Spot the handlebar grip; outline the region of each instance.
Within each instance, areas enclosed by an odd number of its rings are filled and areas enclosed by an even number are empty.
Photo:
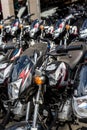
[[[36,14],[32,13],[27,16],[30,17]]]
[[[4,21],[11,19],[11,18],[16,16],[13,15],[12,16],[8,16],[5,20],[4,18]]]
[[[28,15],[23,17],[23,19],[27,19],[29,16],[29,18],[34,15],[35,15],[33,12],[32,14],[28,14]]]
[[[0,46],[0,51],[10,50],[11,49],[15,49],[15,46]]]
[[[6,50],[15,49],[15,46],[4,46],[5,51]]]
[[[81,50],[83,49],[83,46],[81,45],[76,45],[74,46],[69,46],[65,48],[63,47],[57,47],[56,52],[59,53],[63,53],[68,51]]]
[[[40,40],[44,41],[42,42],[47,42],[48,47],[50,50],[50,43],[49,39],[45,38],[46,39],[40,38]]]
[[[11,16],[9,16],[8,19],[10,19],[16,16],[13,15]]]
[[[83,45],[77,45],[73,46],[69,46],[65,49],[70,50],[72,51],[73,50],[82,50],[83,49]]]

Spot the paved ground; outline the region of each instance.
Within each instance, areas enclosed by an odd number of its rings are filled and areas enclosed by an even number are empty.
[[[84,130],[87,130],[86,126],[87,128],[87,124],[81,123],[77,124],[79,125],[71,125],[72,129],[73,130],[77,130],[79,128],[85,127],[86,129]],[[60,127],[59,130],[69,130],[69,129],[68,125],[65,125],[65,127]]]
[[[79,130],[77,129],[81,130],[80,128],[84,127],[86,129],[82,129],[83,130],[87,130],[86,126],[87,128],[87,124],[81,123],[77,125],[71,125],[72,130]],[[65,127],[59,127],[59,129],[57,130],[70,130],[68,126],[68,125],[63,126]],[[14,125],[14,122],[10,122],[7,126],[7,127],[12,125],[13,123]],[[55,130],[55,128],[51,129],[54,130]]]

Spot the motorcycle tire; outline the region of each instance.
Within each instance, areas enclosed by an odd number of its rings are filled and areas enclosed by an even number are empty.
[[[5,129],[3,125],[1,123],[0,125],[0,130],[4,130]]]

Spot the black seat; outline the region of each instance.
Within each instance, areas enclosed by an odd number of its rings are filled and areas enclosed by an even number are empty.
[[[81,61],[84,55],[87,50],[86,51],[87,46],[85,42],[75,41],[77,42],[73,42],[68,46],[77,45],[75,46],[79,45],[82,45],[83,46],[82,50],[78,50],[68,51],[67,55],[65,56],[59,56],[57,60],[59,61],[63,61],[69,65],[71,69],[75,69],[74,68],[80,61],[80,59]]]

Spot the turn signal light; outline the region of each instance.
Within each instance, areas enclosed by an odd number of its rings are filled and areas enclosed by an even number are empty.
[[[19,28],[23,28],[23,25],[21,24],[20,23]]]
[[[40,25],[40,29],[43,30],[44,30],[44,26],[42,25]]]
[[[44,83],[43,78],[39,76],[35,76],[34,78],[34,82],[38,85],[42,85]]]
[[[0,29],[4,28],[2,27],[4,26],[0,25]]]
[[[69,24],[68,26],[67,24],[65,28],[67,29],[65,30],[67,30],[71,29],[70,28]]]

